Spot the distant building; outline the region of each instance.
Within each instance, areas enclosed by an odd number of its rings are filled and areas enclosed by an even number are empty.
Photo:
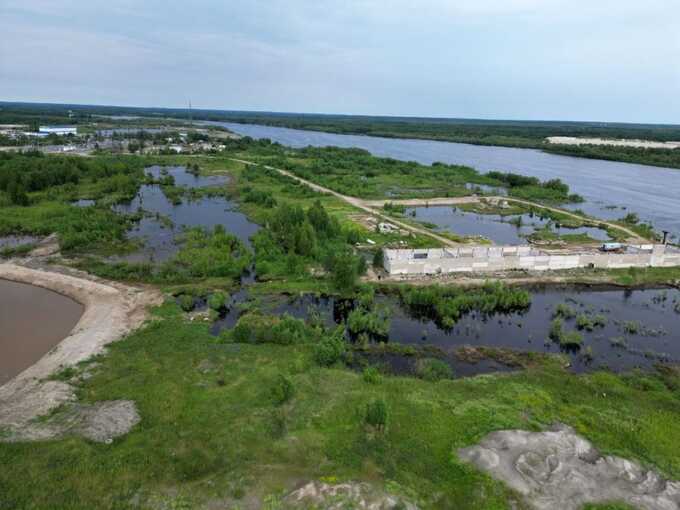
[[[39,126],[39,133],[46,135],[52,134],[61,135],[77,135],[77,126]]]

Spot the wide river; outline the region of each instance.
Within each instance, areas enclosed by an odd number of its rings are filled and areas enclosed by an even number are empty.
[[[680,236],[680,170],[625,163],[570,157],[550,154],[537,150],[474,145],[435,141],[334,134],[321,132],[227,122],[217,123],[239,134],[259,138],[267,138],[290,147],[320,146],[359,147],[379,156],[430,164],[436,161],[471,166],[483,172],[494,170],[511,171],[544,179],[559,178],[568,183],[572,190],[585,198],[587,203],[576,206],[594,216],[609,219],[616,219],[631,211],[637,212],[643,220],[652,222],[657,229],[669,230],[673,235]],[[613,209],[606,206],[622,206],[626,209]]]

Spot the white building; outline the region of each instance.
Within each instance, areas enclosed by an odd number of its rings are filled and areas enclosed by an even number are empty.
[[[46,135],[52,134],[61,135],[77,135],[77,126],[39,126],[39,133]]]

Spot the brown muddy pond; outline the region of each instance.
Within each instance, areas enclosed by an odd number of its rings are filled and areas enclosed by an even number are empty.
[[[47,289],[26,284],[0,279],[0,386],[33,364],[69,334],[84,312],[84,307],[72,299]]]

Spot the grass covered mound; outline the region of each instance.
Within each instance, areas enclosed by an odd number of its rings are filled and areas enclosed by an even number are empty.
[[[85,403],[117,399],[134,399],[143,420],[127,435],[106,446],[74,437],[40,444],[0,443],[0,464],[12,468],[0,470],[1,502],[8,508],[74,509],[193,508],[212,500],[229,507],[245,507],[246,498],[254,497],[271,508],[301,480],[367,480],[408,496],[425,508],[510,509],[517,498],[500,484],[456,459],[456,449],[474,444],[491,431],[512,428],[539,430],[559,421],[571,425],[603,451],[655,466],[670,478],[680,479],[680,378],[676,372],[619,376],[606,372],[577,376],[563,371],[557,362],[511,374],[455,379],[440,376],[440,370],[427,370],[425,379],[382,376],[370,379],[339,366],[321,367],[314,354],[318,339],[284,345],[268,343],[223,343],[208,334],[208,325],[185,321],[174,302],[157,309],[157,319],[125,339],[111,345],[107,356],[99,358],[93,377],[78,382],[78,395]]]

